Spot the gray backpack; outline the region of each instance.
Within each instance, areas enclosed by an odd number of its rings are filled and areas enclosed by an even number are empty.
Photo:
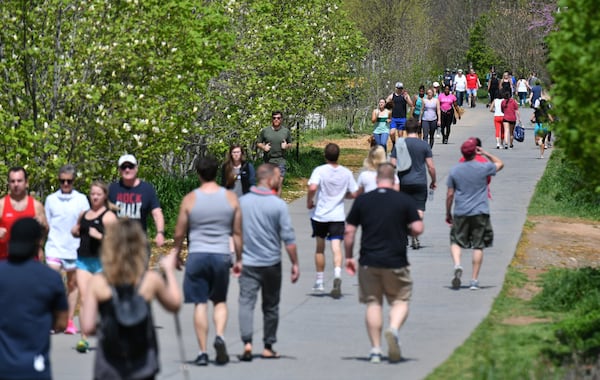
[[[406,144],[405,138],[398,138],[395,143],[396,157],[397,161],[396,166],[398,172],[404,172],[410,170],[412,163],[411,157]]]

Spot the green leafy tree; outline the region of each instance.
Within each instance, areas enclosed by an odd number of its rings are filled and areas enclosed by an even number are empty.
[[[486,41],[486,26],[489,25],[490,19],[489,14],[483,14],[478,20],[470,31],[469,40],[469,49],[466,56],[468,61],[480,74],[485,73],[490,66],[502,66],[500,59],[496,53]]]
[[[564,150],[569,161],[573,162],[582,172],[585,184],[600,193],[600,177],[597,172],[600,165],[600,136],[597,131],[600,118],[600,104],[594,101],[594,96],[583,89],[592,89],[600,87],[600,21],[599,9],[596,2],[589,0],[564,0],[559,2],[560,10],[555,16],[558,30],[548,36],[549,56],[548,68],[553,80],[552,92],[553,113],[558,120],[553,127],[558,137],[557,144]]]
[[[59,0],[31,1],[5,0],[0,9],[0,18],[3,26],[0,35],[0,172],[12,165],[21,164],[29,167],[33,174],[32,188],[42,195],[51,190],[57,167],[68,161],[79,165],[79,170],[87,180],[99,177],[110,178],[114,175],[115,159],[123,152],[135,153],[144,164],[142,168],[161,168],[172,171],[187,158],[181,148],[195,134],[201,136],[203,129],[199,121],[198,105],[203,102],[209,81],[228,65],[233,38],[226,30],[230,21],[219,2],[174,1],[98,0],[84,2]]]

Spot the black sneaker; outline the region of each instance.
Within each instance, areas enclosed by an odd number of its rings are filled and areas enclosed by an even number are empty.
[[[333,284],[333,288],[330,294],[334,299],[338,299],[341,298],[342,293],[341,292],[341,279],[339,278],[335,278]]]
[[[194,361],[194,365],[195,364],[198,366],[207,366],[208,364],[208,356],[206,353],[202,353],[201,355],[200,353]]]
[[[217,364],[222,365],[223,365],[229,362],[229,356],[227,353],[226,346],[224,340],[219,336],[218,335],[215,339],[214,343],[214,347],[216,351],[216,358],[215,360]]]

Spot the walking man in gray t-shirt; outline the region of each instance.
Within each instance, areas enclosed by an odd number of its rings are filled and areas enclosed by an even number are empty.
[[[258,184],[252,187],[250,192],[240,198],[240,206],[242,214],[243,245],[242,260],[242,270],[239,280],[239,321],[241,337],[245,349],[239,359],[244,362],[253,360],[252,347],[254,310],[259,290],[261,290],[263,321],[263,338],[264,348],[260,357],[267,358],[278,358],[279,354],[272,347],[277,340],[276,336],[279,318],[279,307],[282,278],[281,243],[283,241],[291,262],[291,280],[294,284],[300,276],[294,231],[286,202],[276,195],[280,175],[278,167],[272,164],[263,164],[257,169]]]
[[[454,262],[454,276],[452,280],[452,289],[459,289],[461,284],[460,278],[463,271],[461,264],[461,248],[473,248],[473,256],[472,261],[473,269],[472,278],[470,282],[470,289],[475,290],[479,289],[478,277],[483,258],[483,249],[491,246],[493,242],[493,232],[491,223],[487,192],[487,177],[494,175],[504,167],[503,163],[500,159],[477,146],[476,138],[470,138],[462,144],[461,149],[465,162],[457,164],[451,168],[447,181],[446,216],[446,222],[451,225],[450,238],[452,258]],[[485,156],[490,162],[479,162],[475,160],[476,153]],[[451,211],[454,203],[454,215]]]

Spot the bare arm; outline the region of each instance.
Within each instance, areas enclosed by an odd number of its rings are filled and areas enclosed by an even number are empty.
[[[187,235],[188,227],[188,223],[189,211],[195,200],[195,196],[193,192],[187,194],[184,198],[181,203],[175,228],[174,237],[174,243],[172,248],[170,254],[174,254],[179,257],[182,247],[183,241]]]
[[[497,157],[479,147],[477,147],[476,153],[480,154],[484,156],[491,162],[495,164],[497,173],[500,169],[501,171],[504,166],[503,161],[501,160]]]
[[[411,235],[416,237],[423,233],[424,229],[424,223],[421,221],[423,220],[417,220],[410,224],[409,226],[411,233]]]
[[[426,163],[430,177],[431,177],[431,182],[429,187],[434,190],[437,188],[436,171],[433,160],[431,157],[427,157],[429,158],[426,158]]]
[[[374,109],[372,113],[372,117],[371,119],[373,123],[377,122],[378,116],[378,110],[376,109]]]
[[[410,96],[406,91],[404,94],[404,96],[405,100],[409,106],[410,108],[414,107],[414,104]]]
[[[295,243],[291,244],[286,245],[286,250],[290,259],[292,265],[291,270],[291,281],[292,283],[296,283],[299,278],[300,274],[300,272],[298,262],[297,247]]]
[[[34,200],[35,215],[35,219],[39,222],[42,228],[42,241],[38,253],[38,259],[43,263],[44,253],[43,248],[45,240],[47,236],[49,231],[49,227],[44,207],[42,203],[37,200]]]
[[[452,224],[453,220],[452,219],[452,213],[451,215],[452,206],[454,198],[454,188],[449,187],[447,191],[446,202],[446,221],[448,224]]]
[[[164,231],[165,227],[164,216],[161,208],[154,208],[151,213],[154,220],[157,232],[154,240],[157,246],[160,247],[164,244]]]
[[[173,255],[167,255],[161,259],[160,264],[164,274],[164,279],[157,273],[152,271],[147,273],[150,280],[157,284],[155,292],[157,300],[167,310],[171,312],[176,312],[180,309],[182,301],[182,295],[175,276],[174,271],[177,264],[177,256]]]
[[[436,99],[436,108],[437,120],[437,124],[438,126],[441,125],[441,107],[439,99]]]
[[[307,203],[307,209],[311,209],[315,207],[314,200],[318,187],[318,185],[316,184],[312,184],[308,186]]]
[[[356,231],[357,227],[354,225],[347,223],[345,228],[344,239],[344,243],[346,262],[346,270],[351,276],[356,274],[357,265],[353,257],[353,249]]]
[[[77,224],[74,225],[72,229],[71,227],[71,235],[73,235],[73,237],[79,237],[79,228],[81,220],[82,217],[83,219],[83,213],[84,215],[85,211],[81,211],[83,212],[79,213],[79,217],[77,219]]]

